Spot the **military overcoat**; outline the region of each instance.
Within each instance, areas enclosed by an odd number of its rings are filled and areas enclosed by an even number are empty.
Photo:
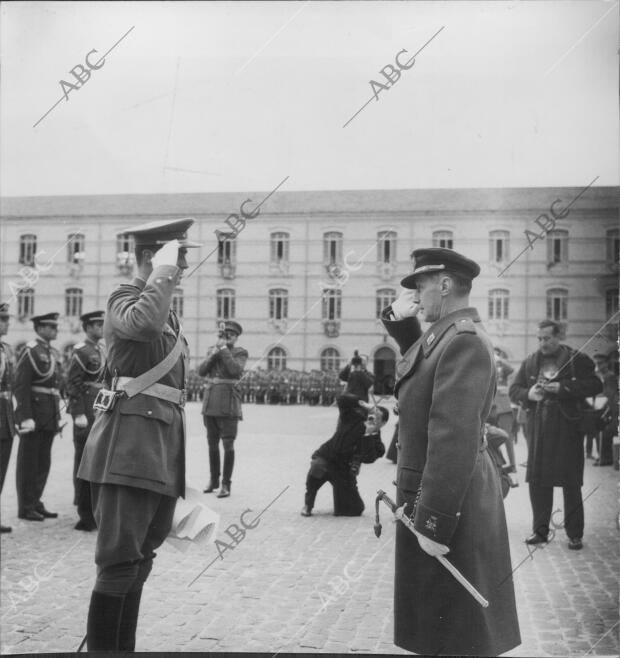
[[[527,409],[527,426],[530,439],[526,481],[541,486],[581,486],[583,482],[584,459],[583,434],[579,428],[586,397],[595,395],[602,390],[602,384],[596,375],[593,361],[586,355],[578,352],[565,345],[561,345],[557,361],[559,376],[553,380],[560,383],[559,395],[547,394],[541,402],[528,400],[528,391],[538,380],[542,357],[539,351],[529,355],[522,364],[510,389],[510,396],[513,402],[519,403]]]
[[[210,416],[242,419],[241,391],[236,382],[241,378],[249,354],[244,348],[233,346],[231,350],[227,346],[218,351],[214,351],[206,360],[201,363],[198,369],[198,374],[202,377],[206,377],[203,400],[202,412],[203,416]]]
[[[386,328],[399,344],[403,357],[397,367],[396,393],[399,405],[399,448],[397,472],[397,501],[413,519],[416,531],[449,547],[448,558],[482,594],[491,603],[487,609],[481,607],[439,562],[421,549],[416,537],[400,522],[396,527],[395,602],[395,645],[417,653],[435,655],[473,655],[496,656],[520,644],[505,515],[498,474],[484,446],[483,427],[493,400],[496,376],[491,344],[473,307],[456,311],[435,322],[422,336],[417,318],[389,321],[389,306],[382,315]]]
[[[185,468],[184,421],[183,409],[175,403],[139,393],[136,397],[121,399],[111,412],[97,411],[94,423],[88,438],[77,477],[91,482],[124,485],[145,489],[173,497],[184,495]],[[179,335],[185,347],[175,366],[157,382],[178,389],[185,388],[187,345],[176,315],[170,309],[178,267],[163,265],[155,268],[146,283],[137,277],[131,284],[121,284],[109,297],[104,323],[104,339],[108,350],[106,373],[108,386],[110,374],[125,377],[137,377],[160,363],[173,349]]]

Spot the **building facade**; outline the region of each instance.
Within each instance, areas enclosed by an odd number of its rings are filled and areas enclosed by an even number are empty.
[[[219,320],[234,317],[245,329],[238,343],[249,349],[253,366],[266,368],[331,369],[342,367],[357,349],[367,356],[381,383],[391,381],[397,356],[396,344],[385,334],[377,315],[400,292],[399,280],[411,270],[410,251],[419,247],[442,246],[458,250],[481,264],[481,275],[475,280],[471,298],[493,339],[515,364],[536,347],[536,324],[548,316],[566,325],[566,342],[589,353],[599,349],[612,349],[617,325],[609,321],[618,310],[618,188],[590,188],[569,207],[581,188],[540,188],[294,192],[278,191],[263,204],[254,219],[243,219],[241,205],[248,216],[267,194],[234,193],[52,197],[3,197],[0,205],[0,288],[3,301],[11,302],[11,326],[7,339],[14,345],[32,338],[31,315],[57,310],[61,315],[57,347],[66,348],[80,339],[79,314],[104,307],[109,293],[119,283],[130,280],[135,270],[131,239],[118,234],[136,223],[192,216],[196,221],[190,236],[205,246],[190,252],[191,264],[174,300],[189,341],[194,365],[215,342]],[[239,231],[235,239],[222,239],[234,224]]]

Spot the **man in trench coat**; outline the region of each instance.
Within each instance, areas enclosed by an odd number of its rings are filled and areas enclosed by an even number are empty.
[[[173,294],[187,265],[186,248],[200,246],[187,240],[186,233],[193,219],[151,222],[126,231],[134,236],[138,275],[131,283],[119,285],[109,296],[104,323],[104,337],[107,348],[105,386],[94,405],[109,406],[107,410],[99,409],[86,443],[77,476],[90,482],[93,512],[98,530],[95,558],[97,575],[91,598],[87,624],[87,649],[91,651],[106,650],[133,651],[142,589],[152,568],[155,552],[170,532],[177,498],[185,495],[185,454],[184,405],[188,350],[178,318],[171,308]],[[157,380],[142,390],[131,382],[156,368]],[[116,400],[112,407],[109,403],[112,391]],[[156,367],[167,359],[163,367]]]
[[[579,551],[583,546],[584,516],[581,490],[584,466],[583,433],[579,427],[586,397],[598,394],[603,387],[595,372],[594,363],[588,356],[562,344],[560,326],[554,320],[543,320],[538,327],[539,349],[524,360],[509,391],[512,401],[523,405],[528,411],[528,433],[530,440],[526,473],[533,515],[533,533],[525,542],[531,545],[547,542],[553,502],[553,486],[562,487],[564,496],[564,527],[569,540],[568,548]]]
[[[397,503],[414,522],[415,536],[401,523],[396,525],[395,608],[395,645],[416,653],[435,655],[473,655],[496,656],[520,644],[507,530],[499,476],[485,448],[484,427],[495,393],[495,369],[492,346],[475,308],[468,307],[471,281],[480,271],[478,264],[449,249],[431,248],[414,250],[415,270],[400,285],[408,289],[381,314],[385,327],[398,343],[403,357],[397,367],[396,393],[399,405],[399,449],[397,471]],[[434,557],[444,554],[489,601],[489,608],[482,608]],[[422,336],[416,316],[419,311],[431,325]]]

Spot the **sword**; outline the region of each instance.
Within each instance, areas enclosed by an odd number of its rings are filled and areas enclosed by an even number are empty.
[[[378,490],[375,505],[376,514],[375,518],[374,531],[376,536],[380,538],[382,527],[379,518],[379,504],[381,500],[390,508],[396,519],[400,520],[413,534],[414,530],[413,522],[404,512],[405,504],[399,508],[383,490]],[[482,607],[487,608],[489,603],[478,591],[448,559],[441,555],[434,556],[468,592]]]

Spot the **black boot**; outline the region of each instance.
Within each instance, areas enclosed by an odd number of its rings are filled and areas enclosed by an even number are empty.
[[[222,483],[222,486],[220,490],[217,495],[217,498],[222,498],[231,496],[230,495],[230,483],[226,484],[227,483]]]
[[[204,488],[203,493],[210,493],[214,491],[219,488],[220,482],[219,477],[215,477],[212,475],[209,483],[205,489]]]
[[[134,651],[135,647],[135,637],[140,603],[142,592],[142,588],[138,590],[128,592],[125,599],[120,625],[118,649],[122,651]]]
[[[93,591],[91,598],[87,624],[87,651],[113,651],[119,649],[119,634],[124,604],[125,596],[108,594]]]

